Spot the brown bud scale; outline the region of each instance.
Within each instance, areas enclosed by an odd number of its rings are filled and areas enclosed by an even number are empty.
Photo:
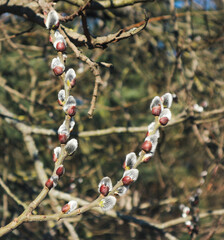
[[[56,173],[60,178],[64,173],[64,167],[63,166],[59,166],[56,171]]]
[[[155,116],[159,116],[161,112],[161,106],[154,106],[152,109],[152,114]]]
[[[50,177],[46,182],[45,185],[49,190],[53,187],[53,181]]]
[[[56,66],[53,70],[53,71],[56,76],[60,76],[63,72],[63,68],[59,66]]]
[[[149,153],[152,147],[152,143],[150,141],[146,141],[142,144],[141,149],[143,150],[147,153]]]
[[[58,42],[56,46],[56,50],[61,52],[65,51],[66,47],[65,43],[63,42]]]
[[[53,153],[53,159],[52,157],[54,163],[55,162],[58,160],[56,154]]]
[[[104,183],[100,188],[100,192],[102,195],[107,196],[109,192],[109,187],[104,185]]]
[[[66,134],[59,134],[58,137],[59,141],[61,144],[65,144],[67,142],[68,138],[67,138]]]
[[[165,126],[168,122],[170,120],[166,117],[162,117],[159,121],[161,125]]]
[[[147,131],[145,138],[151,135],[150,134],[150,133]]]
[[[76,106],[72,106],[68,108],[67,113],[69,116],[74,116],[76,113]]]
[[[64,213],[68,212],[70,208],[69,204],[65,204],[62,208],[62,212]]]
[[[130,185],[133,181],[133,179],[129,176],[124,176],[122,179],[123,185],[128,186],[126,185]]]

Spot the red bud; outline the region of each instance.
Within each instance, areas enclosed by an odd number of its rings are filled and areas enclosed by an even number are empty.
[[[63,68],[59,66],[56,66],[53,70],[53,71],[56,76],[60,76],[63,72]]]
[[[159,121],[161,125],[165,126],[168,122],[170,120],[166,117],[162,117]]]
[[[133,181],[133,180],[130,176],[126,176],[122,178],[123,185],[127,185],[126,186],[131,184]]]
[[[104,183],[100,188],[100,192],[102,195],[107,196],[109,191],[109,187],[104,185]]]
[[[59,141],[61,144],[65,144],[66,143],[68,139],[66,134],[60,134],[58,135]]]
[[[53,161],[56,162],[57,161],[57,157],[56,154],[53,154]]]
[[[60,177],[63,175],[65,170],[63,166],[59,166],[56,171],[56,174]]]
[[[152,114],[155,116],[159,116],[161,112],[161,106],[154,106],[152,109]]]
[[[70,208],[69,204],[65,204],[62,208],[62,212],[64,213],[68,212]]]
[[[53,181],[50,177],[46,182],[45,185],[49,190],[53,187]]]
[[[49,40],[52,44],[53,39],[51,35],[49,36]]]
[[[65,51],[66,47],[65,43],[63,42],[61,42],[59,41],[56,46],[56,50],[61,52]]]
[[[72,107],[68,108],[67,113],[69,116],[74,116],[76,113],[76,106],[70,106]]]
[[[141,149],[143,150],[147,153],[149,153],[152,147],[152,143],[150,141],[146,141],[142,144]]]

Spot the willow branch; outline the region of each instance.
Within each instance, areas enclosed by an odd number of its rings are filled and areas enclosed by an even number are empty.
[[[149,221],[140,219],[140,216],[136,217],[124,216],[126,215],[119,214],[119,216],[120,218],[128,221],[140,223],[138,224],[143,225],[150,227],[150,228],[154,228],[162,230],[181,224],[185,223],[187,221],[192,219],[191,215],[185,218],[182,217],[178,218],[162,223],[153,223]],[[213,210],[204,212],[199,214],[200,219],[209,217],[214,216],[220,216],[224,215],[224,209],[221,209],[217,210]]]
[[[61,15],[60,17],[60,21],[65,22],[71,21],[78,16],[82,15],[83,11],[84,11],[90,7],[91,5],[92,0],[87,0],[89,1],[83,1],[82,6],[80,6],[79,10],[68,16],[62,17]]]
[[[100,74],[99,68],[99,64],[96,63],[91,60],[86,56],[79,51],[79,49],[71,42],[66,33],[62,28],[59,28],[60,33],[62,34],[68,44],[75,54],[77,58],[84,62],[88,64],[92,72],[95,77],[95,83],[92,97],[91,104],[90,108],[88,112],[89,118],[92,118],[94,110],[95,110],[96,101],[98,93],[98,88],[100,83],[102,83],[102,80]]]
[[[203,146],[204,146],[205,150],[207,153],[210,159],[215,160],[215,157],[212,153],[210,149],[207,145],[202,137],[196,124],[193,124],[192,128],[194,133],[197,138],[199,143]]]
[[[143,30],[146,26],[148,22],[148,18],[145,20],[140,22],[129,26],[123,29],[120,29],[118,32],[101,37],[91,38],[91,47],[94,48],[106,48],[108,44],[117,42],[121,40],[129,38],[137,34]],[[79,46],[81,46],[84,44],[88,45],[89,40],[87,36],[77,33],[77,32],[63,26],[63,28],[70,39],[74,42]]]
[[[29,34],[29,31],[30,33],[32,29],[33,31],[34,26],[32,26],[28,29],[20,32],[7,37],[1,38],[0,37],[0,42],[3,41],[7,39],[11,39],[21,35],[25,36],[23,35]]]
[[[54,220],[58,220],[64,218],[69,218],[93,208],[94,209],[93,207],[97,206],[97,205],[102,198],[103,197],[100,197],[91,203],[87,203],[83,202],[85,205],[82,207],[78,209],[74,213],[70,214],[66,214],[60,213],[49,215],[32,215],[23,213],[19,218],[13,219],[15,220],[8,225],[7,224],[5,231],[9,232],[15,228],[23,222],[42,221]],[[179,218],[159,224],[155,224],[147,221],[143,222],[139,219],[133,218],[133,221],[138,223],[139,224],[145,224],[158,230],[159,229],[164,229],[180,224],[184,222],[188,219]],[[43,196],[46,196],[46,189],[43,189],[39,196],[37,198],[33,203],[29,205],[28,210],[25,211],[26,213],[32,211],[40,202],[40,198],[41,200]],[[224,210],[222,208],[221,210],[209,211],[200,214],[200,218],[204,218],[206,217],[218,215],[222,215],[224,214]],[[56,190],[52,190],[52,195],[55,196],[66,197],[63,194]],[[112,192],[110,193],[113,194],[116,189],[121,185],[120,180],[114,187]],[[169,239],[172,239],[172,236],[169,235],[169,233],[165,233],[165,236],[170,237]],[[113,210],[113,214],[110,216],[116,217],[116,213],[115,215]],[[142,154],[141,154],[138,161],[142,158]],[[0,231],[0,234],[5,232]],[[189,221],[191,219],[189,216]],[[66,196],[68,195],[70,194],[66,194]],[[123,215],[122,218],[124,218]],[[156,127],[155,130],[156,132]]]
[[[18,116],[15,115],[8,111],[4,106],[0,104],[0,116],[6,119],[8,123],[16,124],[20,123],[20,128],[24,128],[28,134],[36,134],[53,136],[57,135],[56,131],[52,129],[48,129],[37,126],[30,126],[20,121]],[[78,135],[80,138],[95,137],[103,136],[112,134],[129,133],[139,133],[144,132],[147,130],[147,126],[142,126],[140,127],[111,127],[111,128],[88,131],[79,132]],[[201,113],[196,115],[195,119],[191,119],[191,123],[193,124],[194,123],[198,125],[204,123],[217,121],[223,118],[222,113],[224,112],[224,108],[219,108],[221,109],[216,109],[214,110]],[[183,123],[189,119],[189,117],[185,116],[181,116],[183,117],[177,117],[172,119],[166,127],[170,127],[178,124]],[[214,118],[210,118],[210,117],[216,115],[221,115]]]
[[[45,27],[44,20],[44,18],[40,11],[41,10],[37,1],[21,0],[22,1],[7,0],[3,0],[1,1],[0,10],[0,15],[7,12],[10,13],[20,16],[43,27]],[[15,3],[16,1],[16,5]]]
[[[150,2],[148,1],[152,2],[155,0],[112,0],[114,1],[106,0],[96,0],[91,2],[90,9],[95,10],[107,9],[116,8],[122,8],[120,7],[130,6],[139,3]],[[82,6],[84,1],[82,0],[67,0],[63,1],[75,6]],[[57,2],[59,1],[60,3],[60,0],[54,0]]]
[[[18,198],[18,197],[13,194],[7,185],[6,185],[2,179],[1,177],[0,180],[0,184],[7,194],[19,205],[21,205],[25,210],[27,207],[28,206],[19,199]]]
[[[53,135],[54,136],[56,135],[56,131],[52,129],[48,129],[42,128],[35,126],[30,126],[24,123],[19,120],[20,117],[12,113],[1,104],[0,105],[0,116],[5,118],[6,122],[7,122],[10,124],[11,124],[15,125],[18,130],[24,134],[28,135],[31,134],[49,135]]]
[[[92,48],[92,38],[89,32],[88,25],[87,26],[87,21],[86,12],[81,12],[82,26],[83,26],[84,36],[85,34],[87,41],[88,46],[89,44],[89,48]]]
[[[43,6],[41,6],[35,1],[24,0],[17,2],[17,6],[13,0],[3,0],[0,9],[0,15],[6,12],[21,16],[30,21],[40,25],[45,28],[44,19],[44,15],[41,13]],[[93,38],[92,41],[93,47],[97,47],[104,48],[110,43],[116,42],[129,37],[141,31],[144,27],[145,21],[142,21],[136,24],[131,26],[138,29],[132,29],[128,27],[117,32],[104,37]],[[122,0],[124,1],[117,0],[112,2],[108,0],[109,1],[99,1],[100,5],[97,1],[92,2],[89,8],[92,9],[102,9],[103,3],[110,3],[110,5],[105,5],[104,9],[105,8],[110,8],[110,6],[116,6],[118,2],[123,3],[120,7],[128,5],[131,5],[131,2],[135,3],[138,2],[142,2],[146,0]],[[70,29],[64,28],[71,40],[75,42],[77,46],[83,46],[87,45],[87,39],[85,35],[79,34]],[[148,23],[171,19],[175,16],[172,15],[165,15],[163,16],[154,17],[147,20]],[[223,12],[223,10],[218,10],[216,11],[196,11],[191,13],[191,15],[207,15],[220,13],[221,15]],[[83,11],[88,5],[85,7],[85,2],[80,0],[80,6],[81,6],[80,10]],[[175,17],[177,18],[186,16],[186,12],[181,13],[176,13]],[[73,14],[77,15],[77,12]]]
[[[68,230],[71,236],[71,239],[74,240],[79,240],[79,238],[72,224],[65,220],[63,222],[66,227]]]
[[[17,218],[16,218],[7,225],[1,228],[0,229],[0,236],[2,236],[16,228],[27,220],[28,217],[36,207],[40,205],[40,203],[44,200],[47,195],[49,191],[49,189],[48,188],[44,186],[42,190],[38,196],[26,207],[25,211]],[[14,123],[18,130],[22,132],[28,151],[30,155],[35,160],[35,166],[37,170],[38,176],[42,176],[40,178],[43,186],[45,182],[47,178],[47,177],[44,171],[42,173],[40,166],[43,164],[37,159],[38,155],[38,151],[35,144],[33,139],[29,133],[27,133],[26,126],[25,124],[16,121],[11,119],[8,119],[8,121],[12,121]],[[63,161],[67,155],[63,149],[58,160],[59,163],[63,162]],[[55,164],[55,167],[53,173],[54,175],[59,164]],[[0,109],[6,111],[8,111],[1,105],[0,104]]]

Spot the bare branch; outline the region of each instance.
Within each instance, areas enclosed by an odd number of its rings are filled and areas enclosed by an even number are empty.
[[[28,206],[19,199],[18,198],[18,197],[13,194],[9,188],[4,182],[1,177],[0,179],[0,184],[2,187],[11,198],[19,205],[21,205],[25,210],[27,207]]]
[[[106,36],[94,38],[92,36],[91,43],[91,47],[94,48],[106,48],[109,43],[114,43],[119,41],[133,36],[137,34],[145,28],[147,24],[148,20],[147,18],[146,20],[129,26],[123,29],[121,29],[117,32]],[[63,28],[70,39],[71,40],[79,46],[85,44],[89,46],[87,37],[76,32],[71,29],[67,28],[63,26]]]
[[[148,1],[152,2],[155,0],[112,0],[114,1],[106,0],[100,0],[96,1],[92,1],[90,7],[90,9],[97,10],[106,9],[115,8],[119,8],[127,6],[132,5],[139,3],[150,2]],[[78,6],[82,6],[84,2],[85,1],[79,0],[66,0],[64,1],[72,5]],[[60,0],[55,0],[55,2],[60,2]]]
[[[65,22],[66,22],[74,20],[75,17],[82,15],[84,11],[90,7],[92,0],[87,0],[85,3],[84,1],[82,5],[79,9],[79,10],[72,14],[68,16],[62,17],[60,17],[60,21]]]

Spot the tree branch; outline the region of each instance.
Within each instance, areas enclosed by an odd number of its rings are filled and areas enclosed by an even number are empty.
[[[90,108],[88,112],[89,118],[92,118],[94,110],[95,110],[96,101],[98,93],[98,87],[102,82],[101,75],[100,77],[99,65],[88,58],[88,57],[81,53],[77,47],[71,42],[66,33],[64,29],[63,31],[63,28],[59,28],[60,33],[62,34],[68,44],[75,54],[77,58],[88,64],[92,72],[95,77],[95,85],[94,87],[92,99]]]
[[[25,210],[27,207],[28,206],[19,199],[18,198],[18,197],[13,194],[9,188],[4,182],[1,177],[0,179],[0,184],[2,187],[11,198],[19,205],[21,205]]]

